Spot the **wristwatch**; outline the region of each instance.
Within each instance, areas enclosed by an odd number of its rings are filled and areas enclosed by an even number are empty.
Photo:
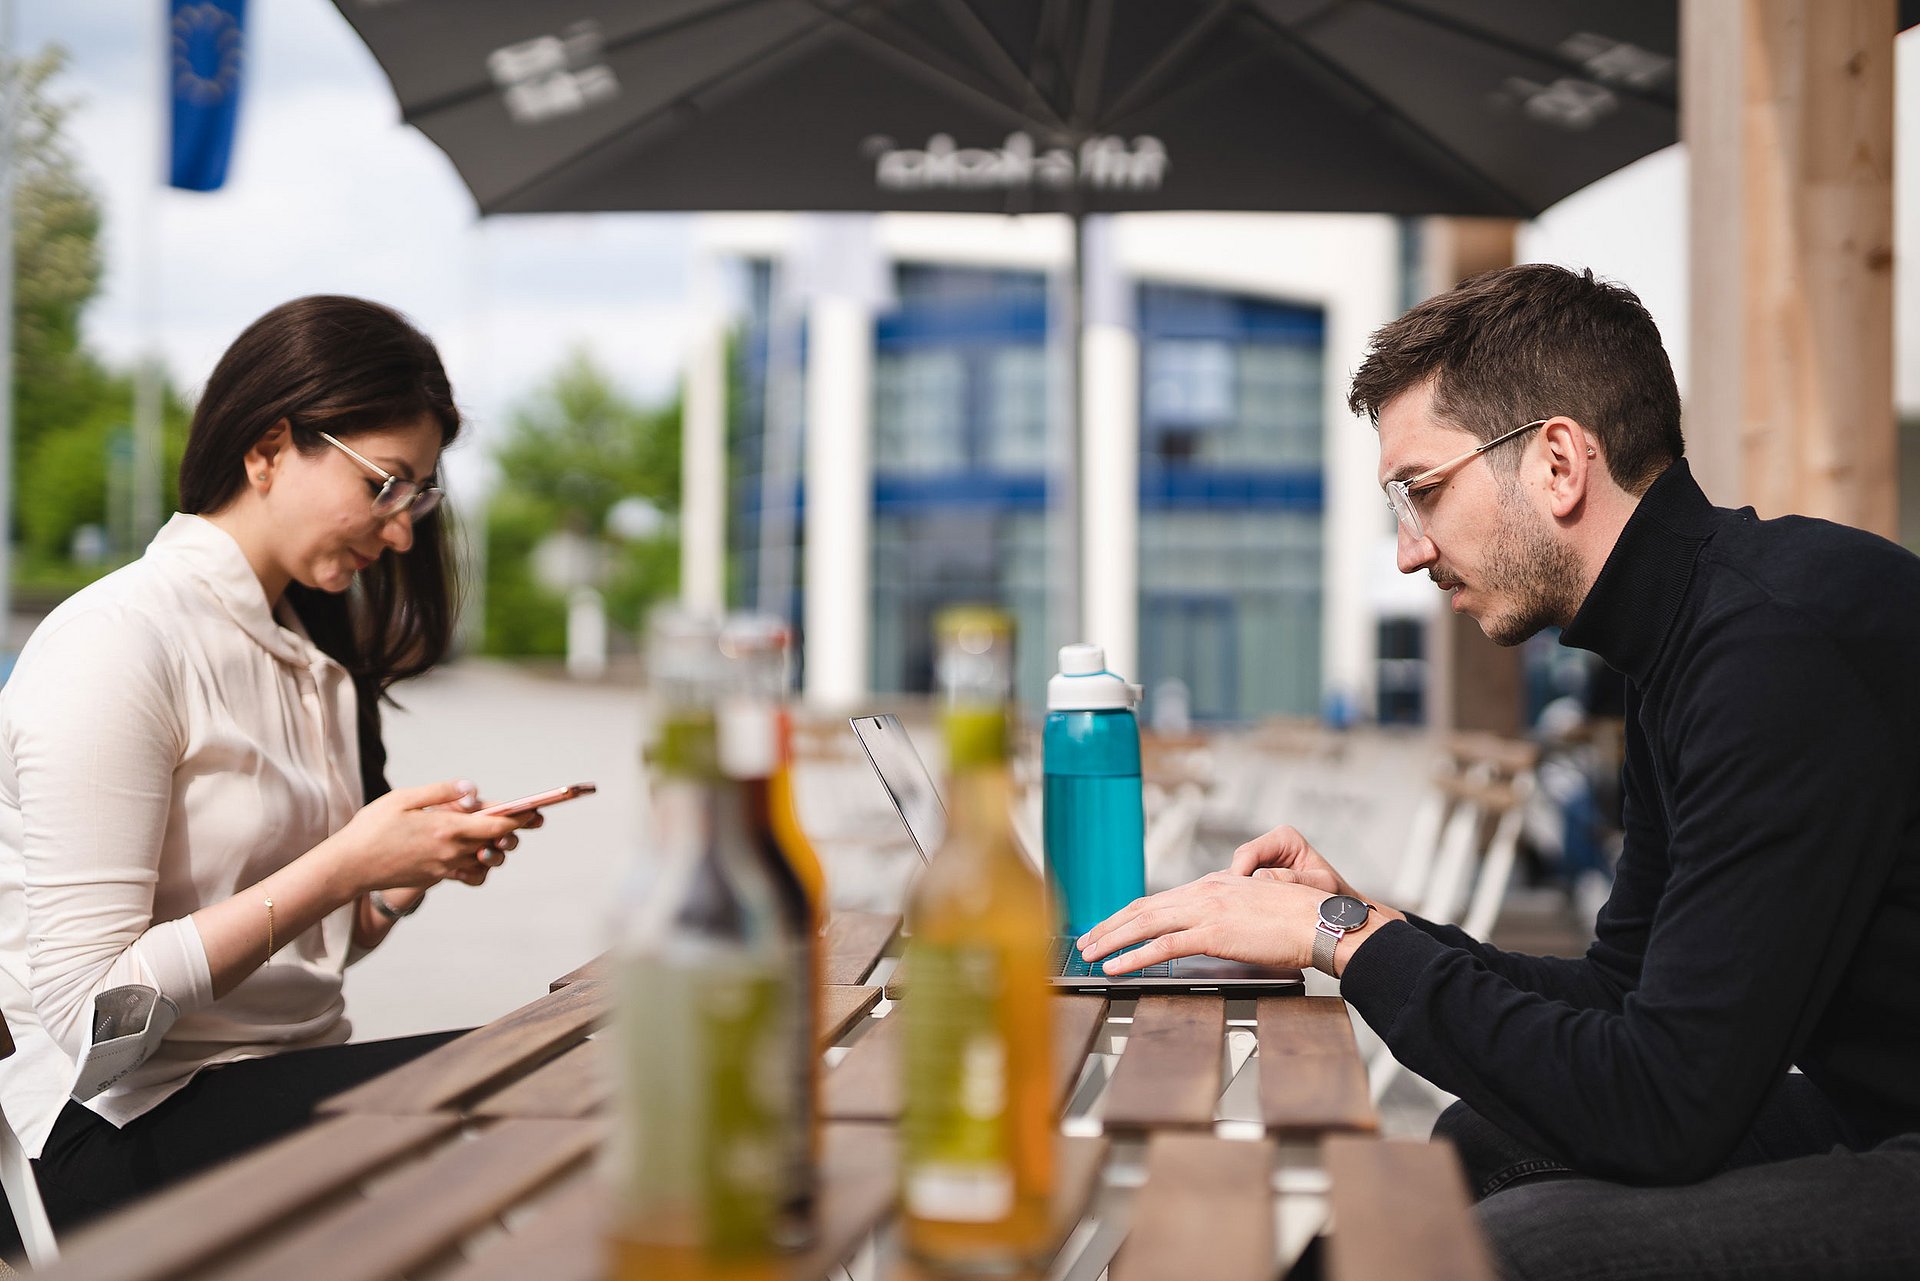
[[[1339,942],[1346,934],[1364,926],[1372,908],[1360,898],[1336,893],[1321,902],[1312,952],[1313,967],[1330,975],[1334,974],[1335,952]]]

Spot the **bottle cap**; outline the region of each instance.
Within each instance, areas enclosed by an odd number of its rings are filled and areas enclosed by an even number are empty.
[[[1048,682],[1048,710],[1131,710],[1137,699],[1137,688],[1106,669],[1104,649],[1100,646],[1087,643],[1077,643],[1062,647],[1059,652],[1059,671]]]

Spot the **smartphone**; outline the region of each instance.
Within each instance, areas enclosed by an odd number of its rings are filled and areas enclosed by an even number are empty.
[[[554,788],[517,799],[486,807],[476,812],[487,815],[515,816],[594,793],[597,789],[595,783],[585,782]]]

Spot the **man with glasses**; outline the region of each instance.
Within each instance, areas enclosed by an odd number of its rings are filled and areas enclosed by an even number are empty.
[[[1398,521],[1398,568],[1427,574],[1495,642],[1512,646],[1552,624],[1628,679],[1624,850],[1592,947],[1579,959],[1518,956],[1363,897],[1292,828],[1279,828],[1237,850],[1231,870],[1137,903],[1085,937],[1090,960],[1146,939],[1115,971],[1193,952],[1326,969],[1400,1061],[1460,1098],[1436,1128],[1458,1145],[1496,1252],[1509,1276],[1601,1278],[1920,1275],[1920,661],[1920,560],[1884,539],[1826,522],[1712,507],[1683,460],[1678,391],[1653,321],[1629,290],[1537,263],[1487,274],[1426,302],[1376,332],[1349,399],[1378,426],[1381,482]]]

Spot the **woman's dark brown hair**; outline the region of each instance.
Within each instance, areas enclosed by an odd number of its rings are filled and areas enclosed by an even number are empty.
[[[290,425],[293,447],[308,455],[327,449],[320,431],[342,438],[429,418],[439,426],[443,448],[457,437],[462,422],[434,344],[397,312],[375,303],[345,296],[310,296],[279,305],[249,326],[225,352],[212,373],[196,408],[179,474],[181,510],[198,515],[222,510],[245,488],[245,454],[282,419]],[[286,596],[315,643],[352,673],[358,695],[361,768],[366,801],[388,791],[378,705],[393,683],[428,671],[448,653],[457,609],[448,513],[444,504],[432,517],[415,525],[409,550],[383,556],[359,575],[348,593],[332,594],[292,583]]]

